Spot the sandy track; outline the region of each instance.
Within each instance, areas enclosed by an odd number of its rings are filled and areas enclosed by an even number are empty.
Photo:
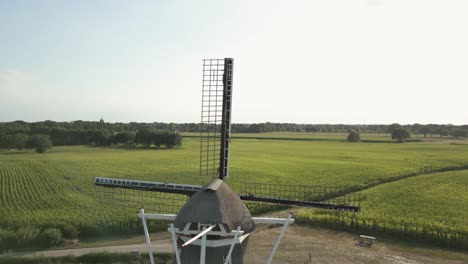
[[[320,263],[343,264],[359,263],[360,264],[372,263],[393,264],[457,264],[468,263],[468,256],[461,253],[450,254],[451,257],[456,259],[449,259],[440,252],[432,252],[426,249],[417,250],[419,249],[402,250],[385,244],[378,241],[371,248],[356,246],[357,236],[352,234],[324,229],[304,227],[305,226],[291,226],[287,231],[275,257],[276,263]],[[275,239],[279,232],[279,228],[274,228],[269,230],[261,231],[254,234],[251,239],[249,250],[255,252],[250,252],[250,260],[258,259],[256,255],[267,256],[271,250]],[[254,260],[248,263],[256,263]]]
[[[55,250],[39,251],[31,252],[21,252],[9,254],[9,256],[35,257],[58,257],[71,255],[72,256],[78,256],[91,253],[111,252],[114,253],[128,253],[132,251],[147,252],[146,243],[141,243],[139,244],[128,245],[114,246],[101,247],[85,248],[71,249]],[[153,248],[154,252],[173,253],[171,240],[160,240],[153,244]]]
[[[433,250],[421,248],[399,248],[382,242],[377,239],[376,244],[370,248],[356,246],[357,236],[346,232],[341,232],[328,229],[315,228],[293,224],[289,227],[275,256],[273,263],[296,263],[359,264],[442,264],[468,264],[468,253],[456,253],[440,250]],[[261,224],[251,236],[248,249],[245,255],[245,263],[265,263],[270,253],[280,231],[280,227],[270,228]],[[137,244],[125,245],[43,251],[20,253],[14,253],[13,256],[36,257],[41,256],[54,257],[71,255],[76,256],[92,253],[103,252],[109,252],[128,253],[132,251],[147,252],[146,243],[135,243]],[[159,233],[152,239],[154,252],[173,252],[171,239],[167,238],[167,234]],[[269,217],[286,217],[289,212],[296,214],[303,208],[290,208],[282,211],[271,212],[265,215]],[[140,241],[144,241],[143,234]],[[159,240],[161,236],[166,237]]]
[[[288,230],[275,257],[274,263],[312,263],[349,264],[354,263],[365,264],[370,263],[397,264],[457,264],[468,263],[468,256],[463,253],[449,253],[439,250],[433,251],[426,249],[415,249],[403,250],[378,241],[372,248],[356,246],[357,235],[325,229],[293,225]],[[280,230],[278,227],[270,229],[260,226],[257,232],[253,234],[249,242],[249,247],[246,253],[245,263],[265,263]],[[55,257],[71,255],[77,256],[90,253],[103,252],[113,252],[126,253],[133,251],[146,252],[146,244],[140,242],[139,244],[101,247],[43,251],[20,253],[15,253],[14,256],[35,257],[42,256]],[[154,252],[172,252],[172,242],[168,239],[153,242]]]

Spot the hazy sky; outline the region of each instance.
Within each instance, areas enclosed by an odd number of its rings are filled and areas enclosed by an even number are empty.
[[[441,123],[468,124],[468,1],[359,0],[255,1],[43,1],[0,0],[0,121],[23,120],[27,121],[50,120],[66,121],[77,120],[98,120],[102,115],[107,122],[127,121],[200,122],[202,58],[234,57],[234,75],[233,122],[241,123],[264,122],[331,123]]]

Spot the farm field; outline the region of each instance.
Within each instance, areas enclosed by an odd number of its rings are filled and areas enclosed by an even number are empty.
[[[83,146],[56,147],[44,154],[38,154],[28,151],[0,151],[0,228],[31,233],[51,227],[77,226],[82,236],[93,236],[101,234],[133,232],[141,230],[140,223],[136,218],[136,210],[116,209],[98,204],[94,196],[93,177],[127,178],[180,183],[204,184],[209,180],[198,176],[199,162],[199,142],[197,138],[184,138],[183,148],[177,149],[146,150],[142,149],[102,148]],[[238,191],[241,182],[255,182],[310,185],[344,185],[362,189],[393,180],[397,181],[372,188],[364,192],[369,194],[363,204],[362,219],[385,219],[389,211],[396,207],[394,219],[406,219],[409,226],[426,221],[435,224],[448,209],[443,206],[436,206],[430,211],[421,209],[407,218],[401,207],[409,200],[408,193],[394,196],[390,206],[381,208],[377,206],[387,199],[388,192],[378,189],[373,193],[374,188],[385,188],[389,185],[399,183],[403,177],[442,170],[466,169],[468,164],[468,145],[459,144],[415,143],[396,144],[392,143],[349,143],[337,140],[310,141],[265,139],[261,140],[235,138],[232,145],[231,176],[227,182]],[[458,199],[456,205],[460,208],[468,203],[468,197],[442,189],[438,199],[444,199],[444,205]],[[458,223],[457,230],[467,230],[466,214],[451,214],[451,219]],[[466,171],[459,171],[455,185],[463,191],[467,189]],[[152,229],[162,229],[161,223],[153,223]],[[403,181],[416,180],[423,176],[417,176]],[[445,178],[451,178],[452,173],[447,173]],[[252,207],[254,213],[260,209]],[[447,228],[447,223],[440,228]]]
[[[359,230],[368,234],[373,234],[377,235],[382,233],[407,240],[432,241],[444,246],[463,248],[468,248],[468,170],[438,173],[417,176],[373,187],[362,192],[364,198],[361,204],[361,211],[356,219],[353,214],[345,214],[327,211],[313,210],[301,212],[298,221],[332,227],[344,227]]]

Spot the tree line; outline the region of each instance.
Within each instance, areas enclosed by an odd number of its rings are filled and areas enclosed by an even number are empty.
[[[0,135],[0,149],[4,148],[5,149],[16,149],[20,150],[25,149],[35,149],[39,153],[44,153],[48,149],[52,147],[52,143],[48,135],[36,134],[30,136],[26,134],[22,133],[16,133],[10,135],[8,134],[4,135]]]
[[[63,130],[72,131],[76,133],[84,131],[105,131],[106,133],[113,134],[120,132],[131,132],[135,133],[142,130],[181,132],[199,132],[207,128],[197,123],[170,123],[154,122],[150,123],[134,122],[124,123],[120,122],[112,123],[102,121],[84,121],[80,120],[68,122],[58,122],[47,120],[46,121],[34,122],[17,121],[0,123],[0,134],[12,134],[21,132],[28,134],[40,134],[63,133]],[[253,133],[276,132],[333,133],[347,133],[352,130],[356,130],[362,133],[387,133],[395,124],[384,125],[378,124],[370,124],[366,125],[358,124],[354,125],[342,124],[307,124],[285,123],[276,123],[266,122],[264,123],[245,124],[239,123],[234,123],[231,128],[233,133]],[[436,124],[416,124],[398,125],[414,134],[423,134],[426,136],[437,136],[468,137],[468,125]]]
[[[80,121],[70,122],[59,122],[49,121],[30,123],[19,121],[14,122],[0,123],[0,149],[36,149],[37,152],[43,153],[52,146],[79,145],[94,145],[99,146],[122,145],[142,146],[148,148],[152,147],[157,148],[173,148],[182,144],[182,136],[170,126],[131,126],[136,130],[130,130],[130,128],[116,124],[102,122],[84,122]]]
[[[87,121],[57,122],[48,120],[39,122],[31,122],[17,121],[0,123],[0,148],[12,149],[34,148],[40,152],[45,151],[48,147],[36,148],[37,144],[47,145],[48,140],[53,146],[73,145],[90,145],[105,146],[117,144],[140,145],[158,148],[164,147],[169,148],[180,146],[182,139],[178,132],[201,132],[208,128],[206,124],[188,123],[163,123],[159,122],[143,123],[132,122],[128,123],[108,123],[101,119],[100,121]],[[410,134],[422,134],[430,137],[434,136],[460,138],[468,138],[468,125],[459,126],[448,124],[422,124],[402,125],[398,124],[382,125],[356,125],[334,124],[311,124],[275,123],[265,122],[267,123],[243,124],[232,124],[232,133],[292,132],[313,133],[353,133],[349,140],[358,140],[358,135],[352,131],[360,133],[392,133],[392,138],[402,141],[408,139]]]
[[[396,123],[389,125],[386,132],[390,134],[392,139],[402,143],[411,138],[411,132],[407,129],[400,125]],[[360,132],[359,130],[351,129],[346,139],[350,142],[357,142],[361,141]],[[426,133],[424,136],[427,137]]]
[[[114,123],[90,121],[86,121],[58,122],[47,120],[45,121],[27,123],[29,122],[19,121],[0,123],[0,134],[12,134],[16,133],[37,134],[48,134],[65,143],[63,144],[70,144],[71,137],[75,141],[82,143],[92,136],[89,132],[103,131],[109,134],[114,134],[120,132],[135,132],[143,130],[164,131],[193,132],[199,132],[207,127],[196,123],[163,123],[159,122],[147,123],[139,123],[135,122],[125,123]],[[314,133],[318,132],[327,133],[346,133],[355,130],[365,133],[389,133],[393,126],[398,125],[412,133],[423,134],[426,136],[441,136],[464,137],[468,137],[468,125],[459,126],[448,124],[423,124],[401,125],[397,124],[383,125],[356,125],[334,124],[306,124],[284,123],[268,123],[240,124],[232,124],[232,133],[253,133],[276,132],[297,132]],[[81,134],[80,137],[77,135],[64,135],[64,132],[71,132],[68,134]]]

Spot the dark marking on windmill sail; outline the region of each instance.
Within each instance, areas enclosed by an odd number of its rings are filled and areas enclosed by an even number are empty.
[[[241,231],[243,231],[244,238],[242,242],[236,245],[232,254],[232,263],[242,263],[242,259],[248,242],[248,234],[254,231],[255,224],[249,211],[239,196],[230,189],[222,180],[215,179],[195,193],[182,208],[177,215],[173,225],[181,231],[188,226],[203,225],[222,225],[226,232],[234,231],[240,226]],[[206,263],[224,263],[224,258],[228,253],[230,244],[223,245],[224,236],[208,236],[208,240],[212,243],[217,243],[217,246],[211,246],[207,245],[206,252]],[[181,247],[181,263],[199,263],[199,258],[195,257],[200,255],[200,245],[190,245],[186,247]],[[179,237],[178,242],[179,246],[184,243]]]

